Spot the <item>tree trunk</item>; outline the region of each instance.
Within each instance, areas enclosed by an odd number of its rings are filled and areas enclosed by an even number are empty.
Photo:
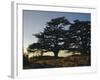
[[[41,51],[41,58],[43,55],[43,51]]]
[[[55,51],[57,50],[53,51],[54,53],[55,58],[57,59],[58,57],[59,50]]]

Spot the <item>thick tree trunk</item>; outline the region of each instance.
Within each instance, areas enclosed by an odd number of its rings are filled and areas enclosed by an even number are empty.
[[[53,51],[54,53],[55,58],[57,59],[58,57],[59,50],[55,51],[57,50]]]

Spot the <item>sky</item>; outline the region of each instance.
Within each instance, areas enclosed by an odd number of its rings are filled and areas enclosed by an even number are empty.
[[[37,42],[37,38],[34,36],[32,36],[32,34],[36,34],[37,33],[42,32],[45,27],[46,22],[50,21],[52,19],[60,17],[64,17],[63,16],[71,22],[73,22],[73,20],[77,20],[77,19],[81,21],[90,21],[91,20],[91,16],[90,13],[82,13],[68,12],[59,12],[45,11],[41,11],[27,10],[23,10],[23,40],[24,44],[23,42],[24,50],[25,52],[25,50],[28,46],[29,45],[33,43]]]

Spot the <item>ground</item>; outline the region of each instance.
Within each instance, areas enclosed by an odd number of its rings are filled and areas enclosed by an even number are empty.
[[[63,57],[58,57],[56,60],[54,56],[44,56],[40,57],[42,56],[38,57],[34,57],[30,59],[28,59],[27,63],[23,64],[23,69],[31,69],[46,68],[51,68],[66,67],[73,67],[86,66],[90,66],[91,61],[89,56],[77,55],[71,55],[73,56]]]

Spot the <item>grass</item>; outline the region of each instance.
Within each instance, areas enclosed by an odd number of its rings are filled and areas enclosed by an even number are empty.
[[[38,57],[34,57],[28,60],[28,64],[27,65],[23,65],[23,68],[26,69],[30,69],[45,68],[50,68],[65,67],[73,67],[86,66],[90,66],[90,57],[89,56],[77,55],[71,55],[73,56],[65,57],[58,57],[56,60],[54,56],[44,56],[40,57],[42,56]]]

